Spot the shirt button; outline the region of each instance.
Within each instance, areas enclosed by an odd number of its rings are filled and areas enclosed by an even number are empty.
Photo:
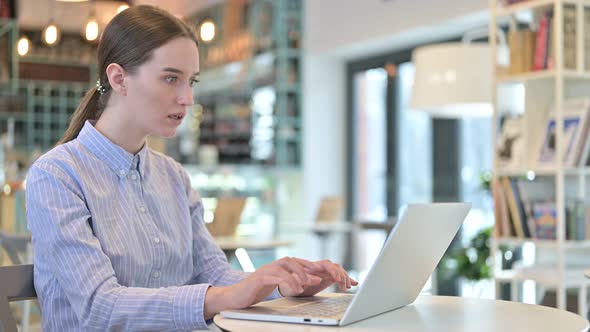
[[[132,180],[136,180],[137,179],[137,175],[135,174],[133,174],[130,176]]]
[[[157,236],[155,239],[154,237],[154,242],[157,244],[161,243],[160,242],[160,240]]]
[[[153,276],[154,279],[158,279],[160,277],[160,273],[159,271],[155,271],[152,276]]]
[[[121,169],[119,172],[120,175],[125,175],[126,174],[125,170]]]
[[[140,210],[141,212],[145,213],[146,211],[146,209],[142,206],[141,205]]]

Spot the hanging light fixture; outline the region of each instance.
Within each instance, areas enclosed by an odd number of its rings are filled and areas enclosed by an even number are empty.
[[[30,41],[26,35],[24,35],[18,40],[17,45],[17,51],[20,57],[21,56],[25,56],[29,51],[31,46],[31,42]]]
[[[199,36],[202,41],[206,43],[208,43],[212,41],[215,37],[216,33],[216,27],[214,22],[210,19],[205,19],[201,24],[199,30]]]
[[[50,21],[49,25],[45,27],[42,34],[43,36],[43,40],[47,45],[52,46],[56,44],[60,40],[61,36],[61,32],[59,28],[52,22],[54,21]]]
[[[48,25],[43,29],[42,36],[43,42],[49,46],[53,46],[58,43],[61,37],[61,32],[58,26],[54,23],[53,10],[53,1],[51,1],[49,9],[49,14],[50,19]]]
[[[417,48],[412,55],[412,61],[415,66],[415,76],[410,105],[411,110],[426,111],[435,117],[450,118],[491,116],[493,111],[492,104],[492,89],[493,61],[491,48],[488,43],[471,43],[478,33],[482,34],[488,30],[464,35],[463,42],[435,44]],[[498,35],[499,41],[498,56],[498,64],[502,66],[506,61],[508,51],[503,33],[499,30]]]
[[[94,41],[98,38],[99,32],[99,30],[98,23],[94,17],[90,17],[86,24],[85,29],[85,36],[86,40],[90,41]]]
[[[98,38],[99,34],[99,28],[95,13],[96,13],[96,4],[95,0],[93,0],[90,6],[88,19],[85,26],[84,32],[84,36],[86,40],[91,42],[96,40]]]

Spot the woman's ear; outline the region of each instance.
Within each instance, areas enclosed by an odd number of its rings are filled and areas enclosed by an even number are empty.
[[[116,93],[121,95],[126,96],[125,75],[125,71],[118,63],[112,63],[107,66],[106,71],[110,86]]]

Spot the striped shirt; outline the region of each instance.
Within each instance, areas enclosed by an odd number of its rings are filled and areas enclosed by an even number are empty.
[[[34,247],[35,285],[41,307],[43,331],[94,331],[187,330],[208,328],[203,313],[205,294],[210,285],[222,286],[234,284],[248,275],[231,269],[224,254],[215,243],[203,223],[203,207],[198,193],[192,189],[189,178],[181,166],[170,158],[149,149],[146,144],[135,156],[104,137],[88,120],[76,139],[56,147],[37,160],[28,172],[26,190],[27,219]],[[271,297],[279,296],[276,290]]]

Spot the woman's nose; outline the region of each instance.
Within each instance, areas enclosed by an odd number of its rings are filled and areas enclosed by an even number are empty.
[[[182,89],[178,98],[178,102],[183,105],[190,106],[194,104],[193,93],[192,87],[189,85],[185,85]]]

